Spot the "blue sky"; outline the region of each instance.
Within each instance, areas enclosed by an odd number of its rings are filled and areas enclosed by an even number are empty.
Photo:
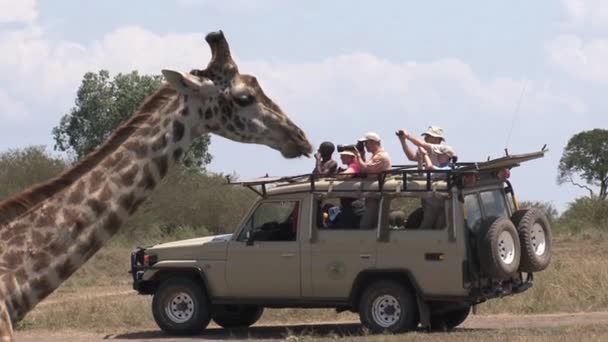
[[[315,145],[325,140],[348,144],[367,131],[379,132],[395,164],[406,162],[392,131],[402,128],[421,133],[430,124],[445,127],[448,143],[455,147],[462,160],[482,160],[490,156],[500,156],[507,143],[511,153],[533,151],[547,143],[551,151],[547,157],[513,171],[513,180],[522,199],[549,201],[562,210],[567,202],[585,193],[574,187],[555,184],[557,164],[568,138],[580,130],[608,127],[604,89],[608,81],[608,69],[603,66],[608,57],[608,3],[597,0],[528,1],[375,1],[295,1],[261,0],[210,1],[204,0],[147,1],[0,0],[0,151],[35,144],[53,146],[51,131],[73,104],[75,92],[84,73],[105,68],[113,74],[137,69],[144,73],[158,73],[163,67],[185,70],[206,65],[210,54],[203,38],[208,31],[224,30],[242,72],[255,74],[265,90],[307,133]],[[214,158],[209,170],[251,177],[267,174],[283,175],[309,172],[313,160],[283,160],[278,153],[262,146],[241,145],[214,136],[211,147]],[[525,87],[519,111],[515,107]]]

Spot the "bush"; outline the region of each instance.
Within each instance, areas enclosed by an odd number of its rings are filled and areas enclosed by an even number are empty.
[[[573,233],[577,233],[584,230],[593,229],[605,231],[608,231],[608,200],[603,200],[596,198],[582,197],[584,198],[579,198],[569,204],[567,209],[561,216],[557,223],[560,230],[568,231]]]
[[[14,149],[0,153],[0,200],[6,198],[27,188],[32,185],[46,180],[58,174],[65,169],[67,164],[64,160],[50,156],[47,152],[44,146],[30,146],[22,149]]]
[[[550,221],[555,222],[559,215],[557,210],[552,203],[548,202],[538,201],[522,201],[518,206],[523,209],[526,208],[536,208],[542,210]]]

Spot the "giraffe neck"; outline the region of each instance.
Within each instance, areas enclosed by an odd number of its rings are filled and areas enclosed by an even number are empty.
[[[184,98],[176,96],[161,108],[123,144],[89,172],[60,193],[14,220],[0,236],[0,258],[0,302],[4,301],[14,322],[18,321],[39,302],[47,296],[80,267],[114,235],[125,220],[137,210],[149,193],[167,173],[170,166],[175,163],[189,146],[192,139],[204,132],[204,122],[194,113],[190,114],[184,107]]]

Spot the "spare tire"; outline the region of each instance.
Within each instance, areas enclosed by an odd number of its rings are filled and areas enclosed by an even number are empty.
[[[501,217],[499,218],[490,218],[484,221],[478,236],[478,253],[479,261],[483,274],[493,278],[504,279],[508,278],[514,273],[518,271],[521,256],[520,243],[517,231],[513,223],[507,218]]]
[[[535,208],[516,211],[512,216],[512,220],[516,227],[520,238],[520,243],[522,248],[521,259],[519,270],[523,272],[538,272],[547,268],[550,262],[552,254],[552,232],[550,222],[542,210]]]

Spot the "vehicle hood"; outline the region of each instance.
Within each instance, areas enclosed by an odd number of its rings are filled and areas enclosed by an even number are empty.
[[[168,242],[155,245],[146,249],[146,254],[157,255],[159,261],[166,260],[223,260],[226,256],[226,247],[228,242],[231,238],[232,234],[219,235]]]

